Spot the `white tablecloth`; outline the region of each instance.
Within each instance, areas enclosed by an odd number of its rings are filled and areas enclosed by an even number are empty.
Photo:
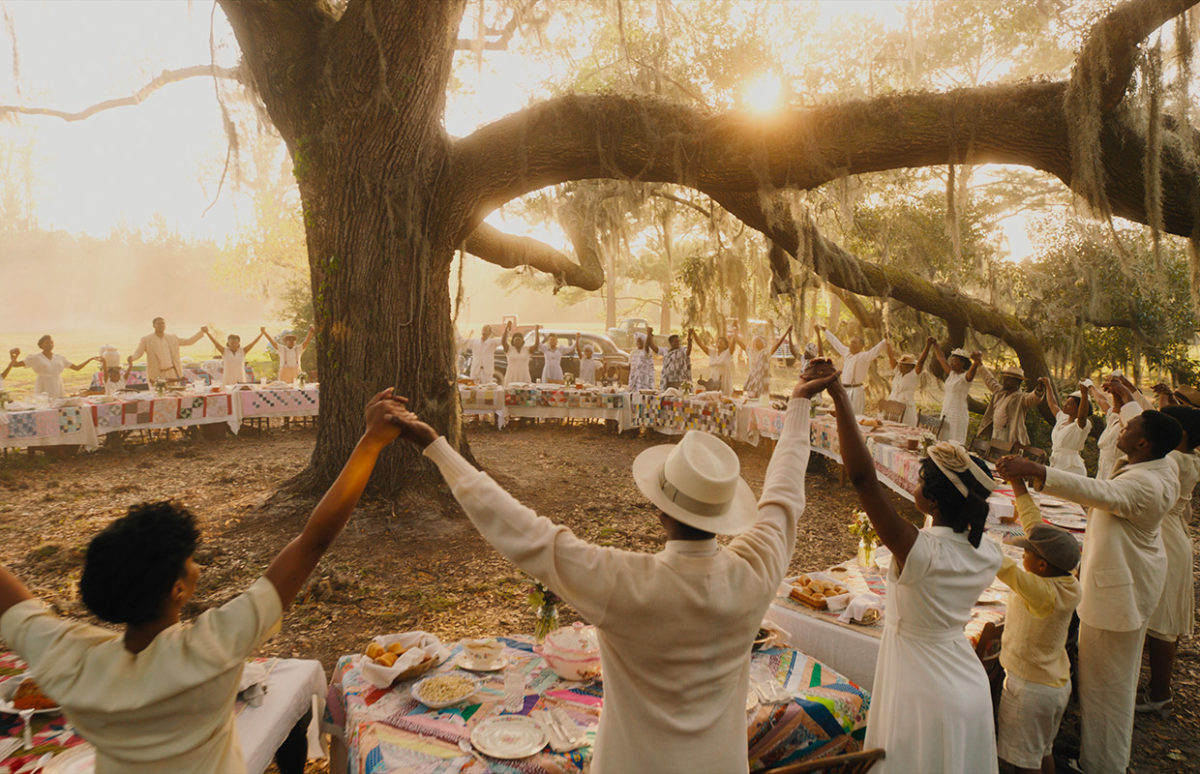
[[[275,752],[284,741],[297,722],[311,709],[312,715],[308,733],[308,758],[323,758],[325,754],[318,732],[320,720],[323,714],[326,679],[321,663],[314,660],[278,659],[270,668],[264,700],[259,707],[244,706],[235,720],[242,747],[248,774],[261,774],[272,761]]]

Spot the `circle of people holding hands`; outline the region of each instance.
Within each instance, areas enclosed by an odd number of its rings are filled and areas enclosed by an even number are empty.
[[[277,340],[263,326],[255,338],[243,346],[239,334],[229,334],[223,344],[204,325],[191,337],[183,338],[166,332],[166,322],[161,316],[152,321],[153,332],[141,338],[134,351],[126,359],[127,368],[122,374],[119,355],[114,347],[107,346],[97,355],[76,363],[56,352],[54,339],[48,333],[37,340],[38,352],[21,359],[21,349],[9,349],[9,361],[0,373],[0,390],[13,368],[27,367],[36,373],[34,394],[44,394],[52,398],[67,397],[62,375],[68,369],[78,372],[94,360],[100,364],[106,394],[112,395],[126,387],[135,362],[144,356],[146,361],[146,382],[151,385],[160,381],[175,383],[187,381],[179,347],[193,345],[206,335],[221,357],[221,383],[228,386],[246,381],[246,357],[262,337],[266,339],[279,355],[278,380],[290,383],[300,374],[300,358],[314,338],[315,330],[311,327],[302,343],[294,333],[287,332]]]
[[[1193,632],[1192,549],[1185,529],[1191,492],[1200,477],[1200,409],[1178,404],[1187,393],[1157,389],[1157,407],[1120,373],[1059,403],[1047,381],[1026,392],[1019,368],[990,374],[978,354],[956,349],[945,358],[930,338],[920,356],[895,357],[886,339],[868,350],[858,338],[844,345],[827,329],[823,334],[843,360],[840,371],[821,351],[806,351],[759,497],[741,477],[738,455],[720,438],[697,430],[638,454],[630,474],[661,525],[666,545],[655,555],[595,546],[530,510],[462,456],[389,387],[365,406],[365,431],[344,467],[303,528],[244,593],[182,627],[179,616],[198,586],[196,517],[173,502],[138,504],[92,539],[79,586],[85,606],[120,631],[59,618],[6,569],[0,566],[0,637],[27,661],[44,690],[97,751],[97,771],[241,771],[244,765],[230,718],[243,661],[280,626],[283,613],[349,519],[381,451],[398,439],[416,446],[441,474],[473,525],[502,555],[543,583],[599,629],[605,701],[591,771],[746,771],[745,706],[751,645],[788,567],[804,510],[812,401],[823,391],[833,402],[842,461],[864,509],[892,559],[887,571],[886,607],[865,745],[887,751],[873,772],[997,772],[1000,758],[1024,772],[1053,770],[1052,745],[1072,688],[1066,641],[1073,613],[1080,617],[1077,675],[1082,724],[1080,768],[1089,774],[1126,771],[1135,710],[1167,711],[1177,641]],[[895,510],[859,428],[867,365],[885,350],[898,368],[891,396],[907,406],[913,382],[932,350],[948,372],[941,440],[928,448],[913,501],[929,525],[921,529]],[[995,469],[1013,488],[1024,533],[1022,562],[1011,561],[985,533],[989,495],[999,484],[987,462],[965,449],[967,385],[980,373],[994,393],[980,428],[1018,452],[1026,443],[1023,413],[1045,398],[1058,415],[1050,464],[1009,454]],[[1007,675],[995,719],[987,676],[962,630],[977,600],[997,575],[1011,588],[1000,659]],[[1042,520],[1029,486],[1088,508],[1082,555],[1075,536]],[[1089,402],[1100,403],[1108,416],[1098,476],[1086,477],[1075,442],[1089,430]],[[176,340],[159,320],[132,357],[154,353],[156,374],[180,376]],[[737,337],[702,344],[721,389]],[[693,334],[657,349],[650,330],[640,346],[646,361],[700,344]],[[524,338],[505,329],[509,368],[521,369]],[[1151,684],[1137,694],[1142,649],[1150,653]],[[535,330],[533,346],[563,354],[553,335],[542,345]],[[479,341],[483,354],[496,351],[487,328]],[[242,350],[232,337],[220,351]],[[765,340],[752,351],[769,358]],[[53,357],[52,339],[41,355]]]

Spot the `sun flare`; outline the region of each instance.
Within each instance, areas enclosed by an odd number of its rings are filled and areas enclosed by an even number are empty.
[[[783,105],[783,83],[778,75],[767,73],[759,76],[750,82],[743,95],[746,106],[752,110],[765,113],[776,110]]]

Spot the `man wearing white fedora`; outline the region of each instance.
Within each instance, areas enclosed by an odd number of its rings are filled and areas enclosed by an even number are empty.
[[[805,507],[804,481],[809,452],[810,399],[839,377],[829,360],[819,359],[809,365],[792,393],[782,433],[772,457],[759,501],[742,478],[737,454],[719,438],[697,431],[688,432],[679,443],[650,447],[636,458],[632,471],[639,489],[656,507],[668,541],[661,553],[647,554],[593,545],[520,504],[484,473],[477,470],[412,413],[401,416],[402,436],[425,448],[425,455],[436,463],[468,517],[487,540],[521,569],[543,582],[598,628],[605,696],[591,767],[591,772],[744,772],[748,769],[745,707],[751,644],[793,554],[796,522]],[[718,545],[715,535],[736,535],[726,546]]]

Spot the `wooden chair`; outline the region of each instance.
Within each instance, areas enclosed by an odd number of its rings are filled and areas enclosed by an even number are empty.
[[[999,662],[1004,624],[996,624],[992,622],[987,622],[981,631],[975,650],[983,665],[988,678],[993,708],[993,717],[997,715],[999,698],[1005,675],[1003,668]]]
[[[1048,455],[1043,449],[1032,446],[1022,446],[1020,451],[1022,455],[1030,459],[1045,465],[1048,463]]]
[[[932,432],[935,436],[939,436],[945,419],[940,415],[931,415],[918,413],[918,426],[926,429]]]
[[[982,456],[988,461],[995,462],[1005,456],[1013,453],[1015,445],[1013,441],[1000,441],[992,440],[988,442],[988,447]]]
[[[968,443],[968,451],[972,454],[987,459],[991,446],[989,439],[981,439],[977,437]]]
[[[865,774],[876,762],[885,758],[885,752],[881,747],[857,752],[831,756],[767,769],[760,774],[810,774],[823,771],[827,774]]]
[[[899,422],[903,419],[907,406],[901,402],[884,399],[879,402],[878,409],[884,419],[894,422]]]

